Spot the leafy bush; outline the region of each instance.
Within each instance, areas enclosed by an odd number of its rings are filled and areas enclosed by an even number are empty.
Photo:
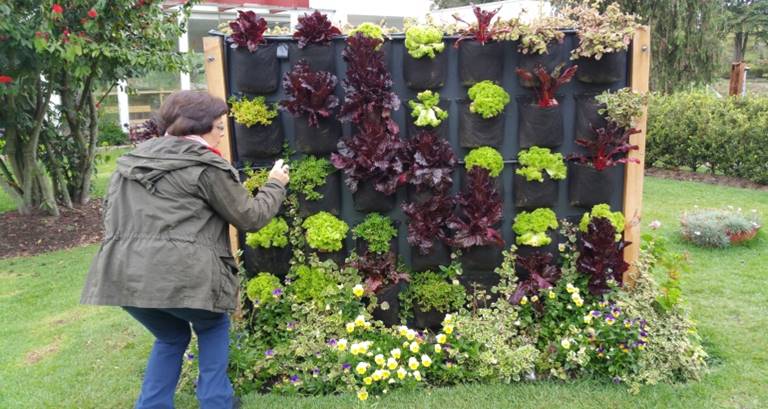
[[[515,263],[528,273],[527,278],[519,282],[514,292],[508,301],[515,305],[519,304],[523,297],[531,298],[538,295],[544,290],[548,290],[554,287],[561,276],[561,271],[559,266],[553,262],[554,256],[550,253],[542,253],[538,251],[526,256],[517,255]]]
[[[628,158],[628,151],[640,149],[637,145],[629,144],[630,136],[641,131],[634,128],[621,128],[615,123],[611,122],[604,128],[595,129],[596,139],[576,139],[576,144],[587,149],[587,154],[577,153],[569,155],[569,159],[577,161],[580,163],[590,165],[599,171],[624,163],[633,162],[639,163],[639,159],[635,158]]]
[[[268,181],[269,171],[268,169],[246,169],[245,172],[247,179],[243,182],[243,186],[250,192],[254,194]]]
[[[504,165],[503,158],[499,151],[491,147],[483,146],[471,150],[465,157],[465,168],[469,171],[476,167],[488,170],[491,177],[498,177],[502,172]]]
[[[254,248],[259,247],[266,248],[270,248],[274,247],[281,248],[285,247],[288,243],[288,234],[289,228],[287,222],[282,217],[275,217],[264,227],[256,232],[250,232],[246,234],[245,242],[248,246]]]
[[[306,229],[306,235],[307,243],[311,248],[325,252],[339,251],[342,248],[344,239],[349,229],[348,224],[327,212],[322,211],[310,216],[304,220],[302,227]]]
[[[249,280],[246,286],[246,294],[249,300],[251,300],[256,308],[275,300],[277,298],[282,294],[281,283],[278,277],[271,274],[262,272],[255,277]]]
[[[260,96],[250,99],[243,96],[240,100],[232,96],[229,100],[231,107],[230,116],[235,118],[236,122],[247,127],[257,125],[266,126],[271,124],[274,118],[278,117],[277,105],[273,103],[271,108],[265,101],[265,97]]]
[[[505,22],[501,22],[501,27],[507,27],[509,31],[501,36],[504,40],[511,41],[518,41],[518,51],[523,54],[533,54],[543,55],[549,53],[549,45],[557,43],[563,44],[565,34],[561,28],[570,26],[573,23],[559,16],[553,17],[544,17],[538,18],[533,21],[524,23],[518,18],[513,18]]]
[[[433,132],[424,130],[420,132],[414,137],[408,140],[405,147],[406,158],[408,162],[406,179],[408,183],[416,187],[417,191],[445,192],[450,189],[453,183],[452,173],[456,164],[456,157],[450,144],[447,140],[439,137]]]
[[[260,44],[265,43],[264,34],[268,27],[267,23],[265,19],[256,15],[254,11],[240,11],[239,9],[237,18],[233,21],[229,23],[232,33],[231,38],[234,44],[238,47],[247,47],[250,52],[254,52]]]
[[[577,270],[588,277],[588,287],[591,294],[598,296],[609,292],[612,285],[621,285],[623,281],[623,275],[630,265],[624,261],[623,250],[629,243],[621,239],[617,241],[615,238],[618,232],[609,219],[604,217],[595,217],[590,221],[586,232],[581,234],[579,244],[579,255],[576,261]]]
[[[461,308],[465,304],[466,291],[464,287],[458,283],[449,283],[443,275],[430,271],[426,271],[414,274],[411,278],[411,282],[407,290],[401,293],[401,298],[406,299],[406,304],[417,306],[423,311],[429,311],[434,309],[440,312],[448,312],[455,311]]]
[[[449,240],[450,245],[457,248],[467,248],[475,246],[494,245],[501,247],[505,244],[501,234],[495,226],[502,220],[502,202],[501,197],[494,185],[488,171],[482,168],[476,167],[467,172],[467,185],[457,197],[457,201],[460,211],[449,218],[447,225],[454,233],[453,237]]]
[[[129,141],[128,136],[119,124],[113,121],[110,121],[100,118],[98,125],[99,130],[98,132],[99,138],[97,143],[101,146],[113,146],[124,145]]]
[[[545,208],[540,208],[530,212],[523,211],[517,214],[512,227],[516,235],[516,243],[520,245],[526,245],[534,247],[546,246],[551,243],[552,239],[547,235],[547,231],[557,229],[559,225],[555,213],[551,209]]]
[[[648,99],[646,95],[635,92],[629,88],[623,88],[615,92],[607,90],[595,97],[598,102],[606,106],[598,110],[598,113],[604,116],[610,121],[614,122],[624,128],[635,126],[635,120],[643,114],[643,108],[647,103]]]
[[[358,33],[368,38],[373,39],[379,40],[381,42],[375,46],[375,48],[378,49],[384,41],[384,36],[383,32],[382,27],[376,24],[369,22],[364,22],[349,31],[347,35],[350,37],[355,37]]]
[[[579,57],[592,58],[600,60],[604,54],[627,50],[636,29],[639,25],[636,21],[637,17],[630,14],[624,14],[617,3],[612,3],[606,7],[603,13],[588,2],[584,2],[575,6],[566,8],[563,13],[573,18],[576,22],[579,45],[572,52],[571,58],[575,59]]]
[[[354,227],[352,231],[353,238],[362,238],[367,243],[369,251],[378,254],[387,253],[390,249],[390,243],[391,239],[397,236],[397,230],[393,225],[391,219],[378,213],[374,212],[368,214],[362,222]]]
[[[445,46],[443,39],[443,33],[441,29],[437,27],[429,25],[411,26],[405,32],[405,46],[409,54],[416,59],[420,59],[426,56],[433,60],[438,53],[443,52]]]
[[[412,100],[409,101],[409,105],[412,110],[411,115],[415,120],[414,125],[421,127],[427,127],[425,126],[435,127],[439,126],[442,121],[448,118],[448,112],[438,106],[440,99],[440,94],[431,90],[427,90],[417,94],[418,101]]]
[[[333,37],[341,35],[341,31],[331,23],[326,14],[321,13],[317,10],[310,14],[304,14],[304,16],[298,18],[298,23],[293,38],[298,41],[299,48],[303,48],[311,44],[315,44],[324,46],[329,45]]]
[[[311,302],[322,301],[327,295],[336,285],[332,277],[327,273],[325,269],[314,266],[304,265],[299,265],[295,270],[295,278],[292,282],[290,288],[292,294],[301,302]]]
[[[334,169],[329,160],[325,158],[317,158],[311,155],[302,159],[291,171],[291,180],[290,187],[294,190],[302,194],[307,200],[314,201],[322,199],[323,195],[315,190],[325,185],[327,177]]]
[[[510,101],[510,96],[502,87],[489,80],[484,80],[473,85],[468,91],[468,96],[472,102],[469,108],[471,112],[481,115],[485,119],[493,118],[503,113],[505,107]]]
[[[520,166],[515,170],[516,174],[525,177],[527,181],[534,181],[543,182],[543,172],[545,171],[552,180],[561,180],[566,178],[567,170],[561,153],[552,153],[549,148],[542,148],[535,146],[525,150],[521,150],[518,154],[518,161]]]
[[[742,212],[740,208],[736,209],[730,207],[722,209],[702,209],[684,213],[681,218],[681,231],[683,238],[699,246],[724,248],[730,246],[735,239],[748,237],[762,226],[756,210],[748,212]]]
[[[149,139],[162,136],[165,130],[160,128],[157,122],[154,118],[150,118],[141,124],[132,126],[129,129],[129,138],[131,143],[137,144]]]
[[[431,199],[422,203],[403,203],[402,208],[405,215],[409,218],[408,224],[408,242],[410,246],[418,247],[420,254],[426,255],[431,252],[435,242],[448,242],[446,224],[452,215],[455,204],[453,197],[444,193],[432,197]]]
[[[283,85],[287,98],[280,102],[280,106],[295,116],[306,115],[310,127],[319,127],[319,120],[331,117],[335,108],[340,104],[338,98],[334,93],[338,78],[329,72],[311,70],[308,63],[304,60],[300,60],[283,78]]]
[[[536,93],[538,106],[542,108],[548,108],[558,106],[559,104],[555,96],[558,89],[572,79],[579,67],[575,65],[570,67],[561,73],[564,63],[555,67],[552,73],[548,73],[543,66],[537,65],[531,72],[521,68],[516,69],[517,74],[523,81],[533,82],[538,79],[538,85],[534,89]]]
[[[609,220],[620,237],[625,228],[625,217],[621,211],[612,212],[609,205],[605,203],[594,205],[590,211],[583,214],[579,224],[579,230],[583,232],[587,232],[588,226],[592,219],[599,217],[605,218]]]

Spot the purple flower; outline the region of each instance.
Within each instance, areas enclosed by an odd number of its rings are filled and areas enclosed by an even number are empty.
[[[298,375],[293,375],[290,377],[290,381],[295,384],[296,383],[300,382],[298,381],[300,380]]]
[[[342,369],[345,370],[349,370],[351,368],[351,364],[347,363],[345,363],[342,365]]]
[[[273,296],[278,297],[282,295],[283,293],[283,292],[282,288],[277,288],[273,290],[272,293]]]
[[[640,331],[639,335],[644,338],[646,338],[648,335],[649,334],[645,331]]]
[[[267,349],[265,352],[266,359],[267,358],[272,358],[274,356],[274,352],[273,349]]]
[[[195,356],[195,355],[191,353],[187,353],[186,356],[188,360],[193,360]]]
[[[292,282],[293,281],[289,278],[285,278],[285,283],[286,285],[290,285]]]
[[[320,372],[319,368],[314,368],[311,372],[313,377],[317,377],[318,376]]]
[[[592,310],[591,313],[593,317],[599,317],[603,314],[600,311],[596,310]]]
[[[327,344],[331,347],[336,347],[337,343],[337,341],[334,337],[327,342]]]
[[[296,326],[296,322],[294,321],[290,321],[292,322],[287,323],[287,329],[288,331],[292,331],[295,327]]]

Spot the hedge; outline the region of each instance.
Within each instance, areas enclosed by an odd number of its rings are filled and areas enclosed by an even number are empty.
[[[720,98],[706,90],[692,90],[668,95],[652,95],[649,102],[649,113],[646,161],[649,166],[676,168],[705,169],[711,172],[748,179],[761,184],[768,184],[768,135],[768,97],[732,97]]]

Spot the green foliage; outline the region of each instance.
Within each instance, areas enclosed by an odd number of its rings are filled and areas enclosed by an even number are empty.
[[[288,244],[288,234],[289,228],[287,222],[282,217],[275,217],[264,227],[256,232],[250,232],[246,234],[245,242],[248,246],[254,248],[258,247],[267,248],[273,248],[271,247],[282,248]]]
[[[257,124],[262,126],[266,126],[271,124],[274,118],[278,117],[277,105],[273,103],[271,108],[265,101],[265,97],[258,96],[251,99],[243,96],[240,100],[232,96],[229,100],[231,111],[230,116],[235,118],[236,122],[247,127],[253,126]]]
[[[607,119],[616,123],[621,127],[626,128],[635,126],[635,121],[643,114],[643,110],[648,100],[647,96],[633,91],[629,88],[623,88],[615,92],[607,90],[595,97],[598,102],[605,105],[605,108],[599,108],[598,113]]]
[[[523,54],[540,55],[549,53],[549,46],[558,43],[562,43],[565,37],[565,33],[559,29],[572,26],[572,22],[559,16],[538,18],[530,22],[523,22],[518,18],[513,18],[507,21],[500,21],[499,26],[508,30],[497,37],[507,41],[518,41],[518,51]]]
[[[292,169],[291,176],[291,188],[296,191],[302,194],[307,200],[314,201],[322,199],[323,195],[315,190],[325,185],[327,177],[334,169],[329,160],[325,158],[317,158],[314,156],[308,156],[303,159]]]
[[[306,229],[306,239],[309,246],[314,249],[325,252],[331,252],[340,250],[342,248],[344,239],[349,229],[347,223],[339,219],[326,211],[322,211],[308,217],[301,226]]]
[[[405,46],[409,54],[416,59],[420,59],[426,56],[433,60],[438,53],[443,52],[445,46],[443,39],[443,31],[437,27],[429,25],[423,25],[421,26],[412,26],[407,29],[405,33]]]
[[[684,213],[681,218],[681,233],[684,238],[699,246],[723,248],[731,245],[732,236],[747,235],[761,227],[760,219],[755,210],[748,212],[742,212],[740,208],[736,209],[731,207],[722,209],[702,209]]]
[[[516,235],[516,243],[520,245],[526,245],[534,247],[546,246],[551,243],[552,239],[547,235],[547,231],[551,229],[557,229],[559,225],[554,211],[548,208],[540,208],[530,212],[524,211],[517,214],[512,227]]]
[[[375,253],[381,254],[389,251],[391,239],[397,236],[398,233],[391,220],[387,217],[375,212],[368,214],[363,221],[352,229],[352,234],[353,238],[361,238],[366,241],[369,250]]]
[[[498,177],[502,172],[504,165],[503,158],[499,151],[491,147],[483,146],[471,150],[465,157],[465,168],[468,171],[477,166],[488,170],[491,177]]]
[[[588,2],[585,2],[563,11],[576,21],[579,44],[572,52],[572,60],[581,57],[600,60],[604,54],[612,53],[627,50],[638,24],[634,15],[623,13],[618,3],[611,3],[602,12]]]
[[[247,282],[246,289],[246,294],[249,300],[253,302],[255,307],[258,308],[279,298],[275,291],[281,287],[281,284],[279,278],[271,274],[262,272]]]
[[[417,306],[423,311],[429,311],[433,309],[442,312],[446,312],[455,311],[461,308],[465,303],[466,291],[464,287],[456,281],[450,284],[446,279],[445,275],[429,271],[414,273],[411,278],[411,282],[406,291],[400,294],[401,299],[405,300],[407,304]]]
[[[269,171],[268,169],[246,169],[245,172],[246,176],[246,180],[243,182],[243,186],[250,192],[254,194],[268,181]]]
[[[448,117],[448,112],[438,106],[440,99],[440,93],[427,90],[417,94],[418,101],[414,100],[409,100],[409,105],[412,109],[411,116],[416,119],[414,122],[416,126],[423,127],[427,126],[436,127],[440,125],[440,123]]]
[[[127,134],[118,123],[101,118],[100,117],[99,126],[99,140],[98,144],[101,146],[113,146],[124,145],[129,142]]]
[[[545,170],[552,180],[561,180],[566,178],[567,171],[562,153],[552,153],[549,148],[542,148],[535,146],[525,150],[521,150],[518,154],[518,160],[520,165],[516,170],[516,174],[523,176],[528,181],[536,181],[543,182],[543,173]]]
[[[658,237],[650,233],[642,234],[641,248],[647,264],[655,276],[662,275],[666,277],[665,281],[660,284],[659,289],[661,294],[656,297],[657,306],[666,312],[670,312],[679,305],[682,294],[682,288],[680,284],[680,277],[682,273],[689,273],[691,270],[690,262],[687,253],[678,253],[671,250],[667,239],[663,237]]]
[[[382,27],[376,24],[368,22],[364,22],[349,31],[348,36],[353,36],[358,32],[369,38],[378,39],[384,42],[384,36],[383,32]]]
[[[472,102],[469,108],[471,112],[481,115],[485,119],[493,118],[503,113],[505,107],[510,101],[510,96],[502,87],[489,80],[485,80],[475,84],[469,88],[468,93],[469,98]]]
[[[585,233],[592,218],[601,217],[608,219],[619,234],[624,231],[625,223],[625,217],[621,211],[612,212],[609,205],[605,203],[594,205],[590,211],[583,214],[579,224],[579,230]]]
[[[686,167],[692,170],[698,170],[703,167],[714,173],[749,179],[757,183],[768,184],[768,150],[764,149],[765,137],[768,132],[768,97],[742,97],[720,98],[709,92],[701,90],[692,90],[664,96],[655,93],[650,97],[646,155],[648,165],[673,168]]]
[[[291,292],[300,302],[311,302],[324,300],[336,285],[332,277],[327,273],[326,269],[314,266],[304,265],[299,265],[295,271],[295,278],[290,287]]]

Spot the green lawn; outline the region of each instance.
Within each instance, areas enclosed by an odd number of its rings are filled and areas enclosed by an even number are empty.
[[[116,159],[121,155],[129,150],[128,148],[114,148],[112,149],[103,150],[98,153],[100,157],[96,164],[97,172],[93,180],[93,197],[100,198],[105,194],[110,175],[115,170],[116,164]],[[15,210],[17,206],[13,200],[4,190],[0,189],[0,213]]]
[[[722,250],[704,250],[689,246],[675,237],[679,213],[694,206],[737,206],[747,210],[755,208],[768,218],[768,193],[749,190],[647,178],[645,197],[645,224],[656,218],[662,222],[661,234],[671,237],[673,247],[691,252],[694,272],[682,278],[686,301],[715,361],[710,372],[701,382],[682,385],[661,385],[644,387],[639,395],[629,395],[624,387],[592,381],[523,383],[512,385],[472,385],[455,388],[391,394],[377,406],[389,408],[577,408],[761,408],[768,407],[768,267],[768,234],[762,232],[757,240],[748,246]],[[0,261],[0,382],[0,408],[129,408],[137,395],[144,363],[151,344],[151,337],[124,313],[114,308],[78,306],[78,299],[85,272],[96,245],[34,257]],[[365,407],[352,395],[315,398],[290,398],[252,395],[244,398],[246,408],[328,408]],[[193,395],[181,394],[178,408],[196,408]]]

